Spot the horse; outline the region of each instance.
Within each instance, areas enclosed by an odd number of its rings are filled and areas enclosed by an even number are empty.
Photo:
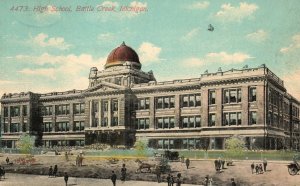
[[[143,169],[146,169],[147,171],[147,172],[151,173],[151,167],[155,167],[155,165],[152,165],[147,163],[143,163],[141,160],[137,159],[136,159],[135,163],[136,161],[139,165],[138,170],[137,168],[136,173],[142,172]]]

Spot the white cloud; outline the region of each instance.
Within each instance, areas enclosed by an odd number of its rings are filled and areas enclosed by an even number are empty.
[[[259,7],[255,4],[249,4],[245,2],[243,2],[238,5],[240,6],[235,7],[228,3],[229,4],[224,4],[221,6],[221,10],[216,13],[215,16],[218,19],[222,21],[229,22],[240,21],[245,18],[251,16],[258,8]]]
[[[115,39],[116,38],[115,34],[111,33],[103,33],[98,35],[98,40],[103,41],[111,41]]]
[[[265,31],[261,29],[259,30],[257,30],[257,31],[246,35],[246,38],[249,40],[256,42],[262,42],[266,40],[268,36],[268,33]]]
[[[295,84],[295,80],[299,80],[300,78],[300,69],[297,69],[297,70],[291,73],[289,73],[283,77],[284,84],[288,91],[291,95],[295,97],[299,100],[300,100],[300,86],[296,86]]]
[[[207,1],[202,1],[204,2],[201,1],[199,2],[194,2],[194,3],[187,6],[188,9],[205,9],[211,4]]]
[[[280,52],[285,53],[287,53],[295,50],[296,49],[300,48],[300,34],[297,34],[292,37],[292,41],[290,45],[288,47],[284,47],[280,49]]]
[[[201,28],[195,28],[193,29],[181,38],[181,40],[185,41],[189,41],[198,35],[199,35],[200,29]]]
[[[48,36],[48,35],[44,33],[41,33],[39,34],[33,38],[32,39],[33,43],[39,45],[37,46],[46,47],[50,47],[57,48],[63,50],[69,49],[69,48],[71,45],[65,42],[63,37],[52,37],[52,38]]]
[[[219,63],[227,65],[232,64],[237,64],[242,63],[247,60],[252,58],[254,58],[249,55],[244,53],[237,52],[232,54],[229,54],[225,52],[221,52],[217,53],[210,53],[206,54],[206,56],[202,58],[195,58],[195,57],[184,60],[184,64],[188,66],[203,66],[204,64],[213,63]]]
[[[55,69],[53,68],[46,68],[34,69],[30,69],[27,68],[23,69],[17,72],[19,72],[23,74],[34,76],[41,76],[50,77],[52,79],[56,79],[55,74]]]
[[[158,47],[151,43],[147,42],[143,42],[139,48],[138,49],[139,56],[143,64],[151,62],[156,62],[162,60],[159,57],[161,50],[162,49]]]

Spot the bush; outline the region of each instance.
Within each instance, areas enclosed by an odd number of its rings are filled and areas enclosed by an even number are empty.
[[[225,153],[228,159],[237,158],[243,155],[244,154],[245,146],[245,142],[242,137],[237,136],[233,136],[225,140],[225,148],[226,152]]]
[[[29,154],[33,148],[35,143],[35,137],[33,136],[31,136],[27,134],[22,134],[18,141],[16,143],[16,147],[20,149],[20,153],[27,154]]]

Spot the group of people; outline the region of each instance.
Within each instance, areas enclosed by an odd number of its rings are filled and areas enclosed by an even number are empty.
[[[51,165],[48,172],[48,176],[51,177],[56,177],[57,176],[58,168],[56,164],[53,169]]]
[[[76,166],[77,166],[81,167],[83,162],[83,158],[84,159],[82,155],[77,155],[76,160]]]
[[[268,160],[264,159],[262,164],[260,163],[261,164],[256,164],[255,166],[254,161],[251,165],[251,171],[253,175],[255,170],[256,175],[257,174],[262,174],[267,171],[267,161]]]
[[[123,164],[121,170],[121,178],[120,178],[122,182],[125,182],[126,178],[126,173],[127,175],[126,171],[127,172],[126,166],[127,165]],[[111,180],[113,184],[113,186],[117,186],[116,185],[117,176],[114,171],[112,171]]]
[[[174,183],[176,183],[176,186],[181,186],[182,182],[181,175],[181,173],[178,173],[177,176],[176,180],[173,176],[174,175],[168,174],[168,175],[166,179],[167,179],[168,186],[174,186]]]
[[[218,159],[217,159],[214,161],[215,169],[217,172],[220,172],[221,169],[224,169],[225,164],[225,160],[220,158]]]

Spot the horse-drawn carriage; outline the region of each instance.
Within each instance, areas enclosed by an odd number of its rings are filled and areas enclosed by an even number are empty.
[[[164,158],[161,158],[161,159],[158,163],[154,164],[145,163],[138,159],[136,161],[139,165],[138,170],[137,168],[136,173],[150,173],[154,171],[156,173],[158,171],[163,174],[172,172],[171,171],[171,168],[168,162],[168,159]]]
[[[175,151],[171,151],[167,150],[164,152],[164,157],[169,160],[174,161],[179,160],[179,152]]]
[[[293,162],[288,165],[288,171],[290,175],[296,175],[300,170],[300,166],[298,162],[296,161],[299,159],[300,155],[295,155],[293,159]]]

